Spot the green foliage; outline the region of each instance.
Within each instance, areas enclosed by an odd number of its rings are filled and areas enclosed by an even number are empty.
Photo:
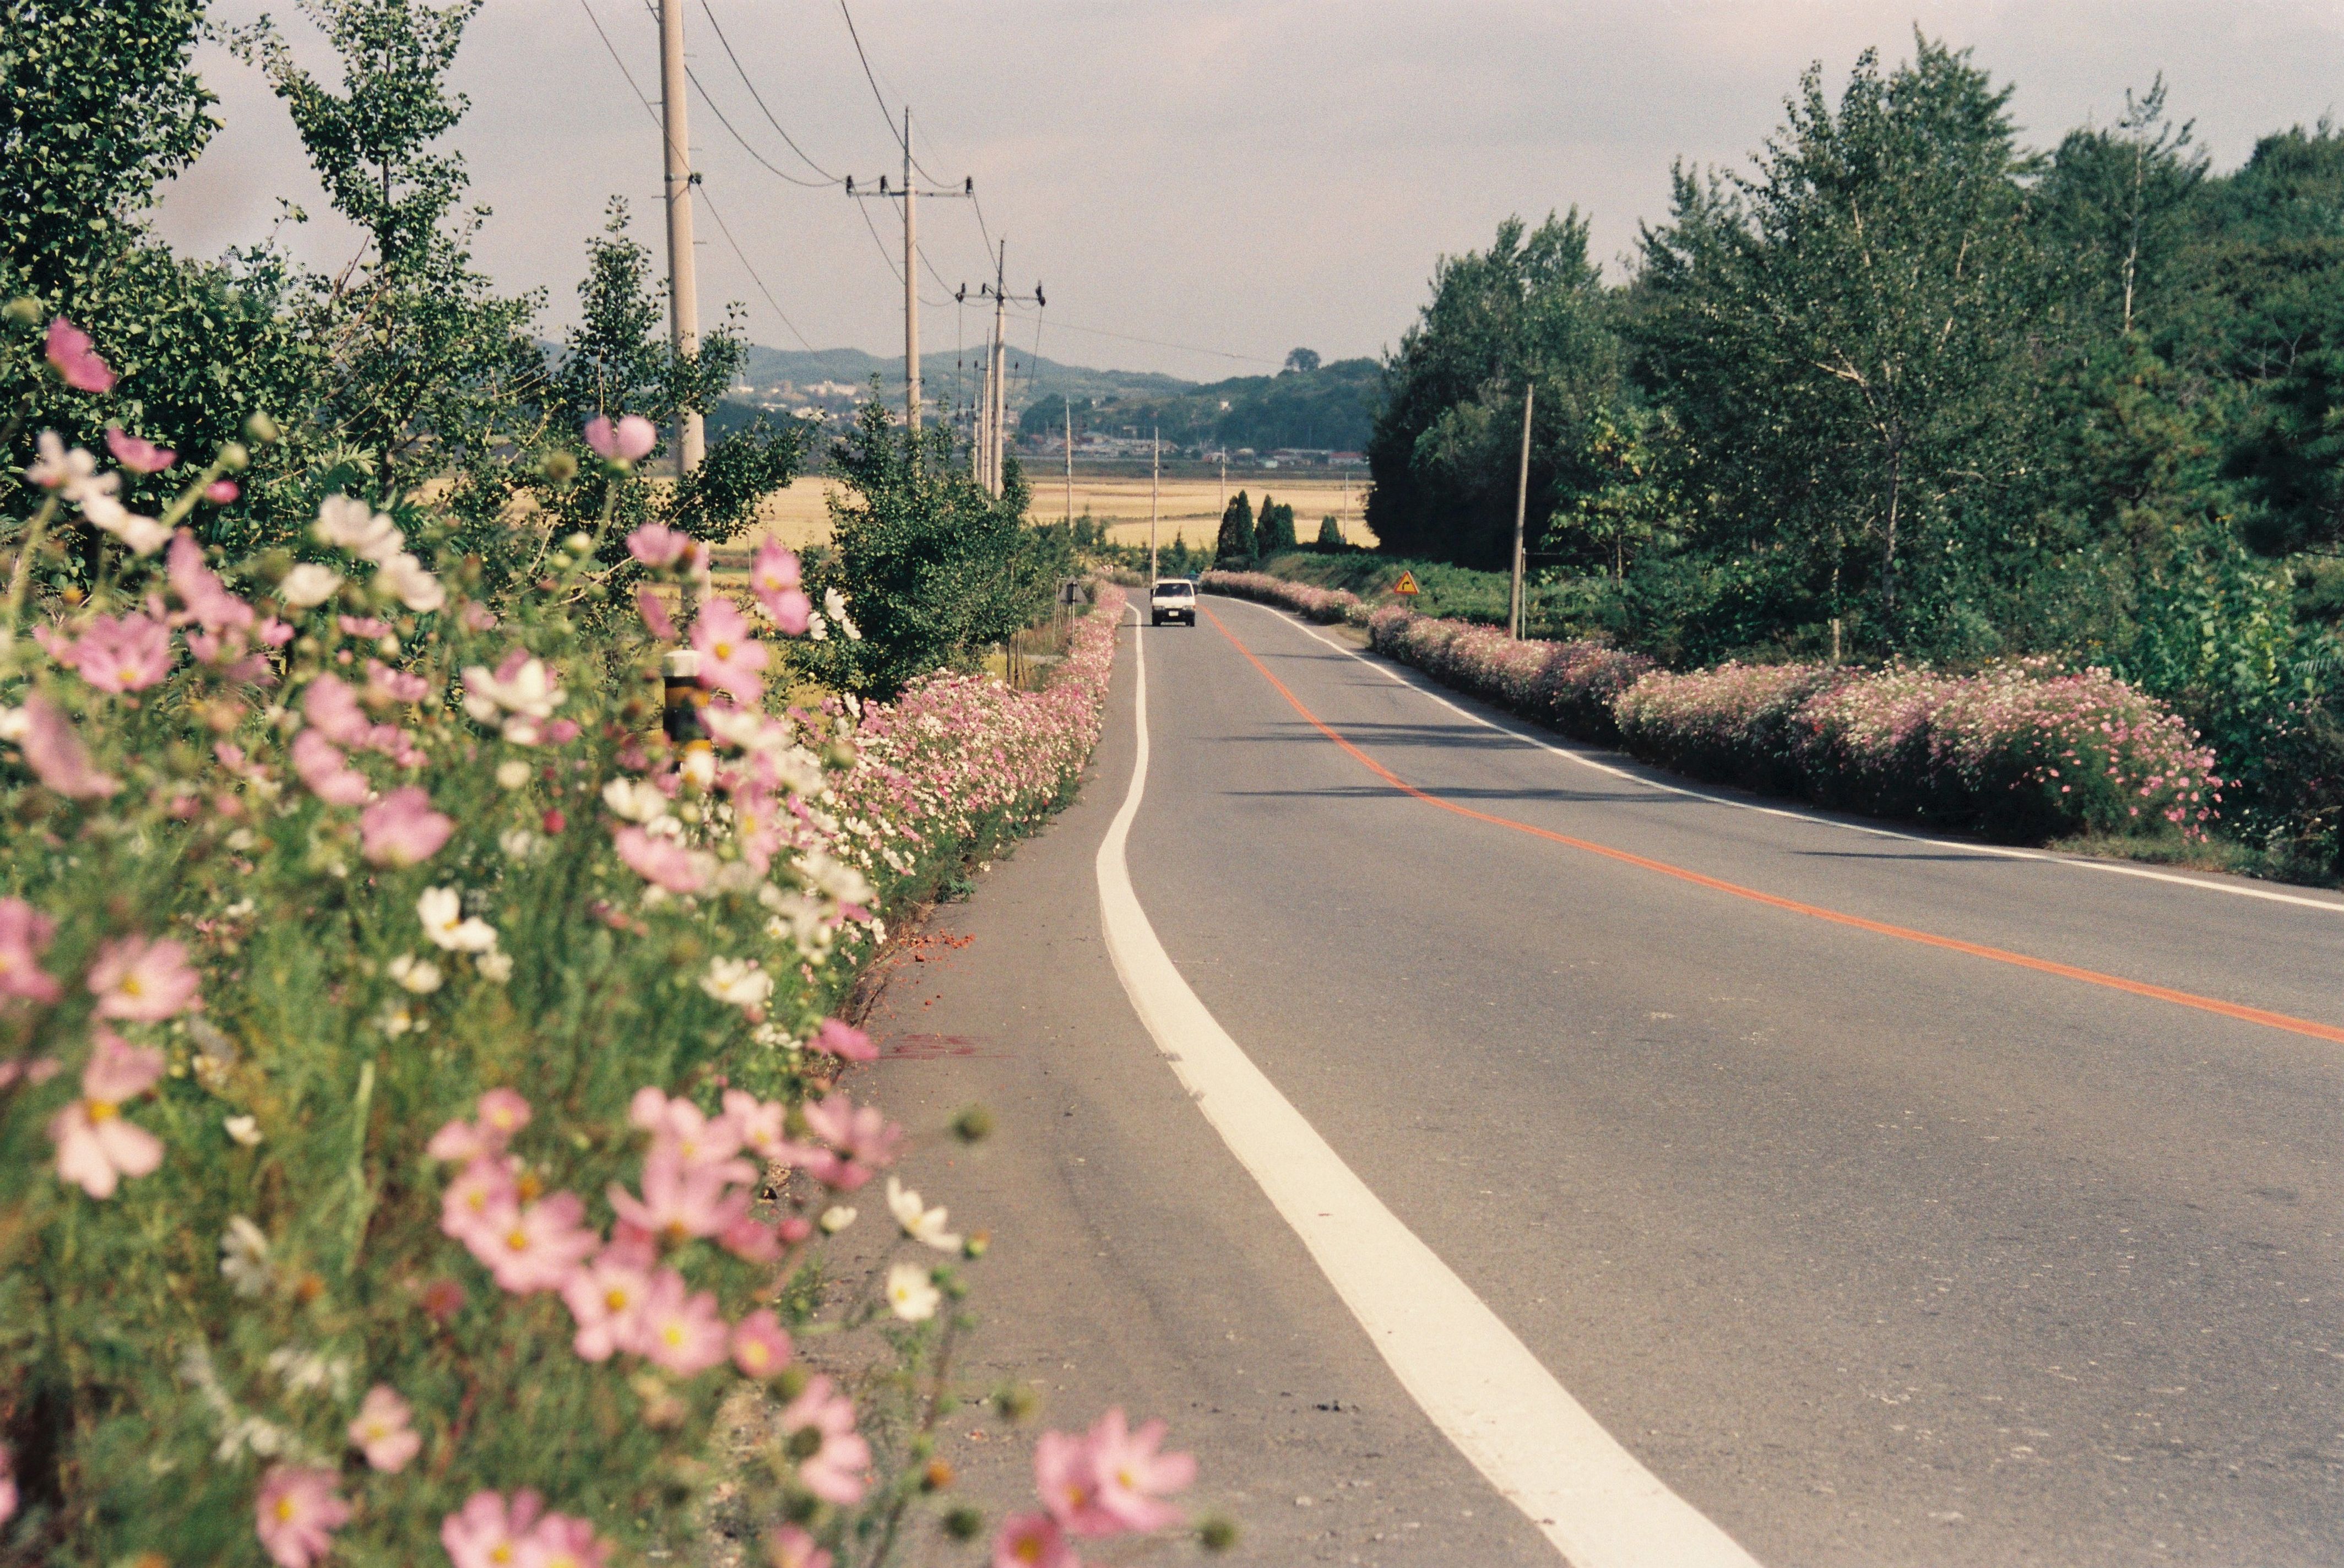
[[[967,478],[965,463],[955,461],[950,430],[934,426],[915,437],[894,428],[885,405],[874,397],[830,453],[830,472],[844,481],[851,495],[832,497],[832,549],[809,569],[808,582],[818,592],[835,589],[844,595],[858,636],[839,628],[824,642],[802,648],[796,655],[828,684],[865,696],[891,696],[913,680],[941,668],[959,668],[1047,612],[1056,582],[1072,568],[1072,545],[1061,528],[1039,532],[1023,521],[1030,494],[1014,456],[1006,462],[1003,495],[995,499]]]
[[[1291,504],[1275,502],[1266,494],[1255,525],[1255,556],[1265,558],[1274,553],[1293,550],[1298,544],[1294,522],[1295,513]]]
[[[1073,397],[1073,420],[1078,439],[1083,431],[1158,430],[1168,446],[1210,445],[1262,451],[1286,447],[1358,451],[1368,440],[1383,379],[1378,361],[1363,358],[1325,362],[1306,369],[1289,368],[1274,376],[1237,377],[1204,385],[1126,394],[1104,400]],[[1055,392],[1028,406],[1018,418],[1019,434],[1029,440],[1063,434],[1067,398]]]
[[[1332,514],[1323,516],[1315,541],[1317,547],[1322,550],[1339,550],[1348,547],[1339,521]]]
[[[1489,249],[1437,262],[1431,298],[1387,367],[1384,401],[1366,449],[1373,481],[1366,520],[1386,550],[1484,567],[1503,565],[1511,552],[1524,386],[1535,385],[1528,537],[1536,550],[1548,517],[1596,481],[1586,459],[1592,420],[1621,398],[1620,353],[1598,268],[1587,258],[1588,225],[1575,209],[1527,233],[1518,217],[1504,221]]]
[[[1256,529],[1253,509],[1248,493],[1241,491],[1226,505],[1213,553],[1216,565],[1222,570],[1238,569],[1257,559]]]

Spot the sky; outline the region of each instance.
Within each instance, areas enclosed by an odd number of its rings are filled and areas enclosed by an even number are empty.
[[[1012,322],[1013,342],[1060,360],[1207,379],[1270,370],[1297,345],[1331,359],[1383,352],[1414,319],[1437,256],[1482,248],[1502,217],[1578,207],[1591,217],[1594,253],[1621,273],[1641,222],[1665,217],[1672,161],[1740,167],[1774,129],[1803,68],[1818,60],[1834,91],[1864,47],[1907,58],[1916,25],[2016,86],[2012,113],[2029,144],[2049,147],[2073,125],[2112,122],[2158,72],[2218,170],[2239,164],[2260,135],[2330,114],[2344,91],[2344,0],[849,0],[874,82],[867,80],[839,0],[682,0],[692,70],[691,140],[702,183],[697,252],[703,326],[738,301],[751,342],[902,353],[901,224],[894,206],[783,182],[755,160],[818,180],[783,143],[777,123],[830,175],[901,176],[887,115],[910,104],[920,163],[945,183],[975,177],[985,230],[1005,242],[1012,293],[1044,284],[1049,307]],[[613,194],[631,203],[635,235],[664,260],[660,133],[640,96],[659,91],[656,0],[485,0],[451,76],[472,106],[450,140],[468,161],[471,199],[492,209],[474,238],[475,262],[508,291],[543,289],[549,333],[571,320],[585,248]],[[338,271],[359,247],[325,202],[285,114],[256,71],[209,45],[199,59],[226,128],[166,193],[156,225],[183,252],[207,257],[272,237],[303,262]],[[977,215],[964,199],[922,202],[923,351],[975,341],[990,323],[952,297],[989,276]],[[271,9],[310,68],[331,73],[330,55],[290,5],[215,0],[214,19],[233,26]],[[720,46],[711,11],[758,97]]]

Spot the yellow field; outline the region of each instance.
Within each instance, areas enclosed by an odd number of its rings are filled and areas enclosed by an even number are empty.
[[[1354,477],[1347,489],[1341,479],[1271,476],[1266,487],[1258,477],[1230,481],[1228,494],[1244,489],[1258,509],[1265,494],[1295,507],[1297,537],[1306,542],[1315,539],[1321,517],[1336,515],[1349,541],[1370,547],[1376,541],[1361,521],[1365,480]],[[1073,513],[1107,522],[1114,542],[1146,544],[1150,504],[1149,481],[1145,477],[1077,475],[1074,480]],[[767,500],[753,539],[771,537],[793,548],[825,541],[830,534],[826,498],[841,481],[806,476]],[[1225,499],[1218,480],[1166,479],[1161,487],[1158,543],[1167,546],[1182,534],[1192,547],[1209,547],[1217,533]],[[1036,521],[1056,521],[1066,514],[1066,490],[1060,475],[1034,474],[1031,514]]]

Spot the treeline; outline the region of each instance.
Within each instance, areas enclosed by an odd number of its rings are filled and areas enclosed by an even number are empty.
[[[2344,533],[2344,140],[2328,123],[2267,136],[2236,172],[2217,176],[2155,82],[2116,124],[2072,130],[2047,154],[2020,145],[1999,86],[1965,53],[1919,38],[1912,60],[1887,70],[1867,54],[1834,100],[1812,68],[1747,171],[1676,169],[1670,217],[1642,230],[1631,277],[1614,287],[1590,263],[1581,216],[1502,225],[1489,249],[1440,261],[1429,301],[1390,359],[1373,437],[1368,521],[1386,552],[1497,570],[1510,554],[1523,397],[1533,389],[1529,543],[1535,574],[1569,591],[1575,626],[1683,666],[1737,657],[1919,658],[1958,666],[2025,654],[2104,667],[2174,704],[2211,738],[2234,779],[2228,823],[2295,868],[2335,873],[2344,799],[2344,713],[2336,694]]]
[[[1382,368],[1370,358],[1320,362],[1316,353],[1298,349],[1278,375],[1235,378],[1175,391],[1130,395],[1098,403],[1073,399],[1074,429],[1117,435],[1133,430],[1141,438],[1158,431],[1167,446],[1191,447],[1202,444],[1268,451],[1284,447],[1359,451],[1370,434]],[[1067,398],[1055,394],[1036,400],[1020,415],[1019,436],[1029,440],[1056,435],[1065,427]]]

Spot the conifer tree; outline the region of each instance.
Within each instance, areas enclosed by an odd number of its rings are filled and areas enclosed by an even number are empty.
[[[1215,566],[1220,570],[1243,570],[1252,563],[1257,555],[1253,511],[1248,494],[1241,491],[1225,509],[1215,549]]]
[[[1290,504],[1275,502],[1266,494],[1255,530],[1255,554],[1265,559],[1276,552],[1296,550],[1298,542],[1294,528],[1294,511]]]
[[[1317,546],[1322,550],[1339,550],[1345,546],[1346,541],[1337,519],[1331,514],[1323,517],[1316,540]]]

